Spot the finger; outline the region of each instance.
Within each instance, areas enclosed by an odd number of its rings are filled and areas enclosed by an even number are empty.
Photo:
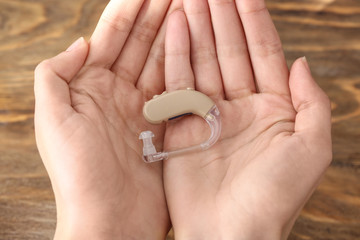
[[[36,100],[36,110],[46,113],[51,113],[58,114],[59,109],[62,109],[61,106],[71,108],[71,101],[69,89],[69,83],[76,75],[84,64],[89,48],[87,42],[82,38],[80,38],[66,51],[51,59],[44,61],[38,65],[35,71],[35,83],[34,88]],[[57,109],[53,109],[55,105]]]
[[[224,96],[220,70],[217,58],[214,36],[212,28],[209,8],[206,0],[199,0],[195,1],[191,0],[184,0],[184,7],[190,30],[191,54],[191,61],[196,81],[196,89],[209,96],[216,98],[223,98]]]
[[[209,4],[211,12],[211,16],[215,34],[217,52],[222,75],[225,94],[228,99],[240,98],[241,97],[246,96],[256,91],[253,75],[245,38],[240,18],[236,9],[236,6],[233,0],[209,0]]]
[[[327,96],[315,82],[311,75],[309,67],[305,58],[297,60],[293,65],[290,74],[290,85],[291,95],[294,107],[297,112],[295,124],[295,133],[301,136],[304,140],[305,144],[307,144],[309,149],[313,149],[315,147],[319,149],[324,149],[323,153],[331,155],[331,152],[324,151],[327,149],[331,149],[331,111],[330,102]],[[330,156],[327,156],[328,160],[332,160]]]
[[[86,65],[93,65],[101,67],[109,68],[112,66],[119,55],[132,28],[139,11],[144,1],[145,0],[133,0],[129,1],[125,0],[111,0],[105,9],[91,38],[90,43],[90,49],[89,56],[86,62]]]
[[[146,99],[151,99],[154,95],[159,94],[164,91],[165,87],[165,38],[168,21],[169,17],[173,12],[182,8],[182,4],[183,0],[172,0],[171,4],[157,36],[153,44],[149,53],[144,67],[142,71],[136,86],[142,92]]]
[[[184,11],[175,11],[170,17],[168,22],[166,34],[165,49],[165,83],[167,91],[172,91],[180,89],[194,88],[194,78],[191,66],[190,59],[190,43],[188,27],[186,17]]]
[[[135,84],[144,66],[150,49],[169,6],[171,0],[146,0],[141,10],[133,28],[119,57],[113,66],[112,71],[116,73],[121,79],[129,81],[134,84]]]
[[[288,78],[288,70],[283,51],[280,39],[265,4],[264,0],[237,0],[237,6],[245,32],[252,65],[258,89],[260,92],[264,92],[274,93],[282,95],[289,95]]]

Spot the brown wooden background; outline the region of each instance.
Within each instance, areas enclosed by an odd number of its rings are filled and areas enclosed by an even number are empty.
[[[34,103],[33,88],[33,70],[40,61],[55,55],[68,47],[71,42],[80,36],[89,37],[107,1],[101,0],[0,0],[0,239],[51,239],[54,231],[56,213],[53,195],[49,181],[35,146],[33,118]],[[268,0],[268,6],[282,38],[289,65],[299,56],[307,56],[314,75],[321,86],[329,95],[333,104],[333,144],[334,160],[319,188],[304,209],[293,230],[289,239],[293,240],[318,239],[351,240],[360,239],[360,54],[360,0]]]

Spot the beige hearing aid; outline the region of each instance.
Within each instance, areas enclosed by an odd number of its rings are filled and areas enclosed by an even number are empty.
[[[143,158],[145,162],[152,162],[169,159],[169,157],[196,151],[201,150],[206,150],[216,143],[221,134],[221,123],[220,112],[212,99],[200,92],[190,89],[185,90],[180,90],[169,93],[165,92],[160,95],[155,95],[152,100],[145,103],[143,110],[143,115],[147,121],[153,124],[159,124],[164,121],[172,120],[185,115],[195,114],[205,119],[209,125],[211,130],[210,138],[205,142],[199,145],[168,152],[157,152],[152,142],[152,138],[155,135],[150,131],[141,132],[139,139],[143,139]]]

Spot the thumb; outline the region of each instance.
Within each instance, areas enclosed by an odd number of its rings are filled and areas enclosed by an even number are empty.
[[[34,87],[36,103],[36,110],[38,111],[45,110],[45,112],[57,112],[61,106],[71,106],[71,102],[69,88],[69,83],[76,75],[84,64],[87,57],[89,48],[88,43],[82,38],[80,38],[72,44],[67,50],[52,58],[42,62],[35,68],[35,82]]]
[[[310,69],[305,57],[303,57],[295,61],[291,69],[289,82],[293,105],[297,113],[295,123],[295,134],[298,134],[302,138],[309,149],[314,149],[314,147],[320,149],[324,153],[330,152],[331,156],[331,111],[330,100],[314,80],[311,75]],[[327,148],[330,151],[326,151]]]

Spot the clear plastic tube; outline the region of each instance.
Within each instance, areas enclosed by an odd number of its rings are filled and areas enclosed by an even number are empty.
[[[169,159],[167,158],[171,157],[186,154],[188,153],[207,150],[217,142],[220,136],[221,132],[221,122],[220,113],[215,104],[209,111],[204,118],[208,124],[211,130],[211,134],[208,140],[198,145],[176,150],[168,152],[157,152],[152,142],[154,135],[151,131],[146,131],[141,133],[139,139],[143,139],[143,160],[148,163]]]

